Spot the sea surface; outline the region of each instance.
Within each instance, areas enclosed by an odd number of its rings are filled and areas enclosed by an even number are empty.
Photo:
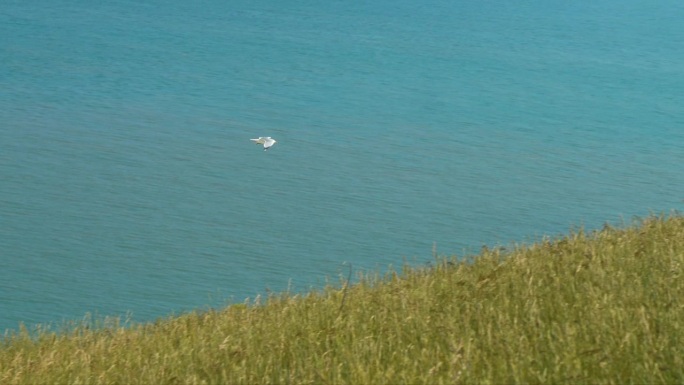
[[[352,267],[354,273],[430,263],[435,255],[475,255],[482,246],[507,245],[558,236],[581,226],[590,230],[684,207],[684,3],[678,0],[514,1],[425,0],[328,1],[118,0],[96,2],[81,0],[3,0],[0,4],[0,330],[83,319],[87,315],[127,317],[142,322],[288,290],[298,292],[341,281]],[[260,136],[271,136],[279,142],[267,152],[249,141]]]

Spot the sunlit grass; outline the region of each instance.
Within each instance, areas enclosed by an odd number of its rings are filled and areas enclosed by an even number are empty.
[[[202,383],[346,383],[350,384],[443,383],[684,383],[684,217],[674,216],[648,219],[625,229],[606,228],[589,234],[577,230],[570,235],[508,250],[484,250],[469,263],[455,257],[437,259],[430,268],[408,268],[381,276],[366,276],[350,288],[329,287],[303,295],[277,295],[217,310],[183,315],[144,325],[118,325],[115,320],[98,327],[81,326],[67,332],[23,331],[6,336],[0,346],[0,384],[105,383],[185,384]]]

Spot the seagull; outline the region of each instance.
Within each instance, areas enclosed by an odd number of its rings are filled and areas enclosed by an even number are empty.
[[[265,151],[267,150],[274,145],[277,141],[275,140],[270,137],[260,137],[256,139],[249,139],[254,142],[256,143],[254,144],[263,144],[264,150]]]

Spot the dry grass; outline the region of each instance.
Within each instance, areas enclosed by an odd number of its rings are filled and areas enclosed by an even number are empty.
[[[343,289],[330,287],[304,295],[281,295],[208,312],[189,314],[144,325],[85,327],[58,333],[43,330],[35,334],[24,330],[6,337],[0,345],[0,384],[104,383],[184,384],[203,383],[347,383],[351,384],[442,383],[684,383],[684,275],[684,217],[650,218],[626,229],[608,228],[589,234],[579,231],[562,238],[519,247],[512,251],[486,250],[469,263],[453,258],[439,260],[434,268],[410,268],[381,277],[363,277],[360,283],[349,287],[342,310]]]

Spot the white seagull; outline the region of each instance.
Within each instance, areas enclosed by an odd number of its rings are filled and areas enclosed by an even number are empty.
[[[254,144],[263,144],[264,150],[265,151],[267,150],[274,145],[274,144],[278,142],[270,137],[260,137],[256,139],[249,139],[254,142],[256,143]]]

